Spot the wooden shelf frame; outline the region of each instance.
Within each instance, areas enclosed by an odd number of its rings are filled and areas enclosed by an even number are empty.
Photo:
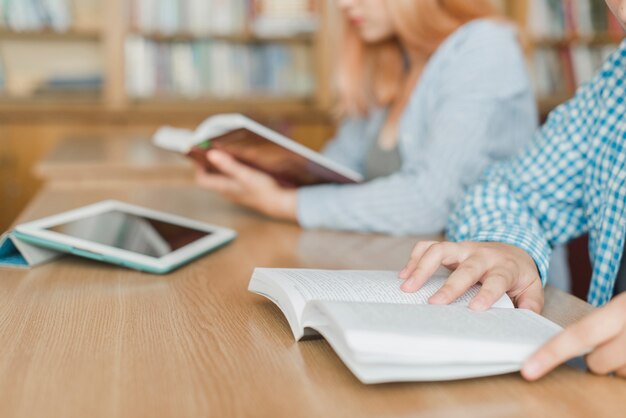
[[[332,58],[329,54],[331,43],[328,31],[332,29],[328,22],[332,19],[333,7],[328,5],[326,0],[319,0],[320,26],[317,32],[310,34],[299,34],[292,37],[262,37],[247,33],[232,35],[200,35],[189,33],[166,34],[160,33],[144,33],[132,28],[129,22],[122,17],[127,15],[128,0],[102,0],[102,30],[96,31],[72,30],[65,32],[57,32],[50,30],[23,32],[0,30],[0,42],[7,40],[28,40],[39,41],[52,40],[63,41],[86,40],[100,43],[103,59],[104,86],[101,99],[89,101],[85,104],[87,109],[104,109],[109,113],[118,114],[125,111],[132,113],[153,111],[159,113],[167,109],[176,113],[180,108],[195,113],[202,112],[206,114],[210,112],[231,111],[239,109],[254,109],[273,116],[290,108],[306,113],[330,112],[332,107],[332,89],[331,76]],[[149,39],[160,42],[186,42],[207,40],[211,39],[225,42],[258,44],[265,43],[294,43],[305,44],[312,49],[316,90],[312,96],[304,98],[256,97],[252,99],[240,98],[229,99],[202,97],[195,99],[180,98],[166,99],[157,97],[149,100],[138,100],[127,95],[126,82],[125,41],[131,35],[143,36]],[[35,112],[58,105],[62,110],[75,109],[78,100],[42,100],[34,97],[30,99],[14,99],[0,98],[0,117],[4,114],[16,114],[12,108],[19,112]]]
[[[75,41],[88,41],[97,42],[101,40],[103,34],[98,30],[81,30],[57,31],[50,29],[31,31],[17,31],[6,29],[0,29],[0,41]]]
[[[535,38],[531,40],[535,48],[566,48],[575,45],[594,46],[617,45],[624,39],[616,34],[608,33],[597,33],[599,34],[587,35],[570,35],[558,38]]]
[[[222,41],[232,43],[259,44],[268,43],[311,43],[315,41],[315,34],[297,34],[293,36],[286,37],[282,36],[274,37],[263,37],[255,35],[251,33],[233,34],[198,34],[182,32],[170,34],[155,32],[142,32],[134,30],[130,30],[127,34],[143,37],[158,42],[187,42],[211,40],[216,41]]]

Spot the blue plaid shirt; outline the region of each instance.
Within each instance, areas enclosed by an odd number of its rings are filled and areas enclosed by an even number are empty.
[[[605,304],[610,300],[623,252],[626,232],[626,105],[626,41],[622,42],[592,81],[580,88],[573,99],[556,109],[528,147],[511,161],[498,164],[488,169],[482,182],[470,189],[451,217],[448,228],[448,237],[454,241],[497,241],[515,245],[527,251],[534,259],[545,285],[551,248],[588,232],[590,239],[589,248],[593,265],[593,275],[588,297],[589,302],[597,306]]]

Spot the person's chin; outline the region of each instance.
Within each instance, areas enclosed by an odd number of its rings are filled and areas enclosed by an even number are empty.
[[[374,44],[382,42],[388,39],[390,37],[373,32],[365,30],[361,30],[361,37],[362,39],[365,43]]]

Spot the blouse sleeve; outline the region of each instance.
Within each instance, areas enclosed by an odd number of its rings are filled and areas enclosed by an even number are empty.
[[[404,142],[402,169],[392,175],[357,185],[324,185],[301,188],[298,192],[298,221],[304,227],[385,233],[398,235],[439,233],[445,228],[449,214],[466,187],[477,180],[488,164],[495,160],[510,156],[523,143],[531,139],[536,123],[534,100],[526,71],[525,62],[514,31],[498,23],[484,22],[466,30],[463,40],[447,50],[445,68],[437,72],[439,88],[433,89],[438,95],[431,115],[419,115],[420,109],[406,108],[404,118],[422,118],[429,127],[418,127],[419,132],[401,132],[414,139]]]

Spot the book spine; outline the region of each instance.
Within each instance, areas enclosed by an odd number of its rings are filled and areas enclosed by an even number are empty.
[[[0,27],[6,27],[12,30],[19,31],[36,31],[50,29],[61,32],[68,31],[73,25],[73,4],[72,0],[3,0],[0,3]]]

